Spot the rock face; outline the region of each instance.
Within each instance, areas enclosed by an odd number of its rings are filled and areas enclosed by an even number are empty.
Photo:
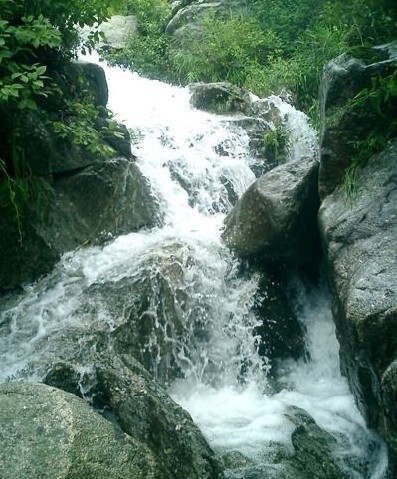
[[[335,187],[343,181],[345,172],[351,161],[359,152],[360,148],[369,149],[370,145],[365,143],[375,129],[384,133],[389,130],[395,116],[395,111],[397,107],[397,99],[386,102],[382,102],[381,113],[374,108],[372,102],[353,102],[354,97],[365,88],[370,89],[374,79],[387,76],[393,73],[397,57],[396,50],[387,45],[370,51],[372,58],[368,61],[353,58],[345,54],[337,58],[326,65],[320,89],[321,129],[320,130],[320,150],[321,164],[319,174],[319,192],[321,199],[332,192]]]
[[[23,231],[22,244],[19,240],[18,232],[14,222],[6,215],[0,216],[0,245],[2,253],[0,257],[0,289],[12,289],[24,282],[35,278],[39,275],[48,272],[62,254],[81,245],[104,241],[112,234],[123,234],[156,224],[159,220],[157,203],[152,194],[148,183],[132,160],[124,158],[114,158],[62,176],[50,183],[42,179],[36,180],[42,203],[29,205],[22,224]]]
[[[54,174],[58,174],[85,167],[104,160],[104,154],[94,153],[68,136],[63,138],[56,134],[49,120],[49,115],[53,119],[68,117],[73,114],[69,111],[65,111],[65,105],[58,97],[54,96],[43,106],[48,109],[48,115],[44,115],[39,111],[30,111],[16,114],[20,132],[18,136],[18,148],[24,152],[25,167],[34,175],[43,176]],[[75,61],[61,67],[57,64],[49,66],[50,74],[56,78],[62,92],[61,99],[68,98],[72,102],[78,101],[83,104],[87,100],[92,98],[93,102],[102,112],[101,124],[98,129],[102,128],[107,119],[105,109],[108,99],[108,88],[104,71],[100,66],[87,62]],[[77,123],[82,120],[76,117],[75,122]],[[130,146],[127,154],[131,156]],[[130,139],[128,134],[127,143],[129,144]],[[50,71],[57,68],[61,71]]]
[[[0,469],[4,478],[33,479],[76,479],[80,478],[93,479],[114,479],[124,477],[133,477],[138,479],[146,477],[156,479],[162,476],[153,454],[145,445],[122,432],[119,428],[96,413],[82,399],[54,388],[39,383],[19,382],[0,384],[0,411],[1,433]]]
[[[189,318],[183,316],[189,308],[189,300],[184,281],[184,268],[189,261],[193,262],[194,258],[189,255],[185,259],[175,243],[163,252],[164,256],[158,253],[148,257],[144,263],[139,265],[139,273],[116,281],[100,281],[90,286],[84,294],[83,305],[80,310],[91,317],[94,323],[97,315],[104,311],[112,318],[118,318],[111,334],[114,352],[122,354],[131,354],[149,371],[160,384],[164,385],[181,376],[181,371],[176,359],[183,345],[183,335],[188,327]],[[184,352],[188,357],[189,351]]]
[[[255,335],[258,334],[261,338],[262,343],[259,346],[258,351],[260,355],[269,359],[271,364],[270,375],[277,376],[277,367],[280,359],[291,358],[297,359],[304,356],[305,352],[305,331],[303,325],[298,320],[297,315],[292,306],[293,302],[287,282],[284,280],[282,272],[277,270],[272,271],[268,267],[266,273],[262,275],[260,280],[254,308],[258,316],[262,322],[259,326],[255,328]]]
[[[357,194],[350,202],[346,201],[343,189],[339,187],[322,202],[319,215],[320,227],[325,251],[331,286],[334,297],[333,312],[341,348],[342,366],[361,410],[370,426],[378,428],[387,440],[393,455],[397,458],[397,411],[396,406],[397,380],[395,372],[397,353],[397,341],[395,333],[397,325],[397,260],[395,240],[397,232],[397,144],[396,142],[381,154],[373,158],[359,176]]]
[[[74,91],[73,101],[84,102],[87,94],[104,114],[98,117],[93,127],[104,132],[99,141],[109,154],[103,150],[93,151],[69,137],[63,138],[55,134],[52,124],[37,111],[25,113],[20,119],[21,132],[18,144],[19,151],[24,151],[26,169],[31,172],[29,178],[22,178],[21,189],[28,192],[29,198],[19,202],[18,208],[0,206],[0,249],[0,291],[13,289],[48,272],[63,253],[82,245],[103,242],[111,235],[128,233],[160,222],[157,203],[151,193],[150,185],[140,172],[132,158],[129,132],[122,124],[116,128],[117,136],[107,129],[108,119],[105,108],[108,98],[108,89],[104,72],[100,66],[84,62],[76,62],[62,66],[65,70],[54,73],[66,98]],[[56,112],[65,106],[55,98],[48,108],[50,112]]]
[[[118,479],[123,477],[160,479],[179,478],[215,479],[221,477],[212,452],[186,412],[146,379],[125,368],[116,371],[102,368],[97,371],[99,385],[107,387],[107,395],[99,401],[110,421],[96,412],[84,401],[74,395],[44,384],[27,382],[12,382],[0,384],[0,414],[2,446],[0,453],[0,466],[3,477],[23,479],[82,479]],[[145,373],[137,367],[140,375]]]
[[[255,257],[267,263],[279,263],[291,265],[302,265],[314,257],[316,249],[316,216],[318,207],[317,194],[317,176],[318,166],[317,162],[311,159],[301,159],[286,163],[272,170],[261,177],[246,191],[225,221],[225,229],[222,236],[227,245],[241,257]]]
[[[136,361],[131,356],[125,355],[118,358],[114,355],[104,352],[91,355],[93,366],[82,374],[81,366],[67,361],[52,365],[44,381],[48,384],[69,390],[77,394],[83,395],[110,420],[115,423],[134,441],[142,445],[154,457],[156,479],[184,479],[188,477],[194,479],[222,479],[222,475],[220,467],[207,443],[187,412],[175,403],[158,384],[153,381],[147,371]],[[141,472],[145,473],[145,464],[141,463]]]
[[[382,90],[371,90],[373,84],[386,83],[396,66],[396,42],[369,50],[360,60],[343,55],[327,65],[321,89],[321,119],[319,192],[323,200],[318,216],[330,285],[333,296],[333,314],[341,347],[341,367],[348,380],[357,403],[369,426],[377,429],[389,445],[391,469],[395,471],[397,454],[396,370],[397,344],[394,333],[397,323],[397,286],[396,282],[397,260],[395,244],[397,229],[396,215],[397,175],[396,163],[397,145],[394,139],[382,153],[371,156],[371,141],[381,138],[388,139],[395,137],[394,125],[396,118],[397,97],[393,93],[387,98],[383,98],[381,111],[363,96],[364,101],[351,101],[361,91],[377,96]],[[347,169],[361,152],[367,153],[368,163],[356,170],[355,191],[349,197],[342,184]]]
[[[203,19],[209,15],[230,15],[231,10],[237,12],[242,6],[240,1],[236,0],[180,0],[172,3],[171,19],[169,21],[166,27],[166,33],[174,36],[180,38],[184,36],[185,32],[195,30],[199,30]]]
[[[207,15],[222,6],[222,1],[216,1],[214,2],[202,2],[198,3],[194,2],[180,2],[178,6],[172,11],[175,13],[167,25],[165,30],[168,35],[181,36],[186,28],[197,28],[200,21],[202,19]]]

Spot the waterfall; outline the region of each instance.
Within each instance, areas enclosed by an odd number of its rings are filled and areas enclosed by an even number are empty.
[[[180,379],[166,377],[165,382],[173,399],[189,411],[213,448],[223,456],[237,452],[256,464],[266,463],[271,448],[287,456],[291,454],[293,425],[288,416],[291,405],[308,411],[319,426],[336,438],[335,452],[349,478],[362,478],[365,469],[367,479],[382,479],[386,468],[386,450],[373,432],[367,430],[339,371],[338,348],[326,292],[299,287],[299,318],[307,331],[308,359],[283,361],[279,390],[272,390],[266,377],[271,364],[257,353],[259,338],[255,336],[255,327],[260,323],[252,308],[259,282],[256,276],[244,280],[238,273],[238,262],[221,242],[220,233],[225,215],[232,209],[231,193],[238,198],[256,178],[249,167],[256,161],[249,153],[247,133],[223,115],[215,115],[190,108],[188,89],[148,80],[132,73],[105,66],[110,96],[109,107],[133,133],[132,149],[139,167],[148,180],[162,208],[163,224],[155,228],[117,237],[103,247],[90,247],[66,254],[51,274],[26,288],[19,296],[5,300],[1,309],[0,342],[1,379],[26,377],[41,380],[47,364],[60,356],[53,340],[61,338],[65,329],[94,321],[108,335],[118,328],[120,320],[100,298],[90,299],[89,290],[98,285],[116,283],[127,279],[134,284],[147,275],[154,284],[165,284],[174,296],[173,306],[177,312],[178,324],[170,325],[156,315],[156,299],[149,298],[147,308],[158,331],[149,332],[141,353],[151,355],[151,373],[160,376],[172,361]],[[277,98],[272,98],[285,117],[292,135],[290,153],[293,158],[315,153],[314,135],[305,116]],[[225,467],[229,478],[244,477],[242,470]],[[168,364],[162,364],[162,348],[167,347]],[[89,365],[82,365],[82,374],[89,372]],[[95,319],[87,311],[95,306]],[[174,335],[173,328],[183,331]]]

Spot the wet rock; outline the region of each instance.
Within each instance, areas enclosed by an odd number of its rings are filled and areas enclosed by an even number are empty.
[[[1,244],[0,269],[0,289],[11,289],[44,273],[48,272],[63,253],[84,244],[107,241],[110,235],[127,233],[148,226],[152,226],[160,221],[157,202],[152,195],[148,182],[142,175],[134,162],[123,158],[116,158],[61,177],[51,183],[37,178],[38,202],[29,206],[22,220],[22,229],[23,235],[21,244],[18,230],[12,218],[13,211],[8,211],[0,217]]]
[[[284,161],[286,152],[284,146],[279,149],[272,140],[274,132],[274,127],[261,118],[244,117],[242,118],[235,118],[224,120],[230,127],[234,127],[242,128],[246,133],[249,139],[248,148],[251,156],[253,160],[249,166],[257,178],[274,168]],[[223,145],[221,143],[218,148],[221,153]],[[224,154],[227,155],[227,149]]]
[[[190,85],[189,87],[192,93],[191,98],[191,105],[195,108],[215,113],[226,113],[243,112],[247,109],[251,102],[250,95],[248,92],[228,82],[219,82],[215,83],[198,83]]]
[[[200,281],[200,265],[189,248],[173,241],[160,250],[155,248],[147,252],[140,262],[131,264],[131,270],[122,278],[100,278],[87,289],[82,298],[82,304],[74,314],[85,319],[93,330],[98,329],[96,317],[109,318],[111,330],[109,335],[115,354],[132,355],[148,370],[161,385],[168,385],[177,378],[182,377],[184,368],[193,361],[192,356],[197,353],[195,345],[207,339],[205,329],[209,306],[203,296],[197,301],[195,291]]]
[[[393,400],[397,386],[393,363],[397,357],[397,342],[394,332],[397,325],[397,260],[395,242],[397,231],[397,160],[397,143],[395,142],[381,154],[373,157],[357,178],[357,194],[348,201],[342,187],[338,188],[322,202],[319,214],[320,227],[333,299],[333,314],[341,347],[342,369],[348,380],[359,407],[366,419],[369,426],[378,428],[384,436],[390,447],[394,461],[397,455],[396,428],[397,409]]]
[[[131,136],[129,131],[126,126],[120,123],[116,124],[115,129],[109,130],[109,120],[105,118],[98,118],[95,125],[97,129],[103,131],[102,136],[103,140],[109,145],[118,153],[122,156],[126,158],[132,158],[131,147]]]
[[[98,131],[102,128],[107,118],[106,107],[108,99],[108,88],[104,70],[98,65],[87,62],[75,61],[62,66],[58,65],[49,67],[49,72],[56,80],[62,92],[62,95],[51,95],[49,99],[45,99],[43,107],[48,111],[45,115],[40,110],[24,111],[16,111],[14,120],[18,127],[18,151],[23,151],[24,165],[32,174],[45,177],[51,174],[57,174],[74,170],[102,162],[106,159],[106,154],[101,152],[98,144],[98,150],[94,152],[84,144],[75,140],[71,134],[63,137],[55,133],[52,122],[66,120],[70,122],[72,113],[65,110],[65,101],[76,102],[83,104],[90,100],[98,109],[101,115],[98,120]],[[101,139],[103,147],[109,146],[108,139],[112,140],[112,134]],[[83,120],[75,114],[74,120],[77,126]],[[119,143],[113,143],[116,152]],[[59,71],[52,72],[52,68],[59,68]],[[12,124],[10,120],[7,128]],[[124,150],[118,154],[124,154]],[[130,150],[127,156],[131,156]],[[93,129],[97,126],[92,124]]]
[[[236,451],[223,454],[222,457],[228,478],[261,479],[265,478],[274,479],[325,479],[349,479],[350,477],[336,461],[334,457],[334,452],[337,442],[335,438],[317,425],[313,418],[305,411],[297,407],[289,406],[285,414],[291,424],[292,433],[291,438],[291,443],[281,443],[275,442],[267,444],[263,451],[256,454],[255,459]],[[355,471],[359,474],[363,471]]]
[[[255,329],[255,335],[259,335],[261,339],[261,343],[258,349],[259,354],[267,358],[272,366],[270,373],[272,375],[277,375],[277,361],[281,359],[290,358],[297,359],[304,356],[305,352],[305,332],[303,326],[299,321],[292,305],[294,303],[288,293],[288,288],[283,278],[283,274],[278,271],[269,271],[265,274],[262,274],[256,297],[254,309],[258,317],[262,318],[262,324]]]
[[[291,265],[303,265],[316,257],[316,244],[317,240],[316,225],[316,218],[318,206],[317,191],[317,176],[318,166],[317,162],[311,159],[304,158],[296,161],[289,162],[270,171],[257,180],[244,194],[225,220],[225,229],[222,235],[224,242],[241,257],[255,258],[269,264],[280,263]]]
[[[72,479],[85,478],[108,479],[124,477],[145,478],[160,478],[159,467],[153,454],[144,444],[123,433],[119,428],[96,413],[82,400],[72,395],[42,384],[25,382],[10,382],[0,385],[0,414],[2,446],[0,452],[0,467],[3,478],[34,479]]]
[[[222,475],[220,467],[207,443],[187,412],[175,403],[158,384],[153,381],[147,371],[129,355],[116,356],[101,352],[101,354],[90,354],[90,374],[82,375],[81,364],[61,363],[54,365],[45,378],[45,382],[60,387],[69,386],[80,376],[79,383],[74,385],[107,418],[118,426],[135,441],[144,445],[155,459],[156,467],[156,478],[160,479],[172,477],[176,479],[194,478],[199,479],[222,479]],[[86,362],[89,356],[85,356]]]
[[[291,471],[287,477],[291,477],[321,479],[325,478],[330,479],[348,479],[351,477],[335,460],[334,455],[334,451],[337,445],[337,441],[332,435],[321,429],[310,415],[305,411],[297,407],[290,406],[287,416],[295,426],[291,439],[294,450],[294,454],[292,459],[288,461]]]
[[[183,277],[183,271],[177,261],[170,257],[167,266],[158,267],[154,261],[144,265],[137,278],[126,278],[119,281],[93,285],[87,292],[88,303],[84,308],[84,312],[94,316],[101,309],[106,310],[110,317],[119,319],[112,334],[115,352],[132,354],[153,374],[160,383],[164,384],[181,375],[179,367],[176,361],[178,345],[180,347],[183,333],[182,314],[185,293],[179,286]]]

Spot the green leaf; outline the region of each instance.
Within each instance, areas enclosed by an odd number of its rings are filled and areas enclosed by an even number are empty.
[[[42,65],[43,66],[39,66],[36,70],[37,75],[42,75],[46,72],[47,68],[46,66]]]
[[[37,104],[36,103],[33,99],[29,98],[25,98],[18,103],[18,109],[24,109],[37,110],[38,108]]]

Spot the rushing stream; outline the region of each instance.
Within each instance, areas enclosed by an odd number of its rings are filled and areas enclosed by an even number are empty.
[[[266,462],[270,448],[289,454],[294,426],[288,418],[292,405],[302,408],[312,416],[320,427],[335,437],[335,453],[351,479],[383,479],[387,465],[386,450],[375,434],[367,430],[339,370],[338,347],[326,292],[299,287],[299,318],[307,330],[306,346],[310,360],[287,361],[279,367],[283,372],[279,388],[273,392],[265,376],[272,365],[257,354],[258,339],[252,335],[259,320],[251,310],[258,285],[256,276],[246,281],[238,276],[238,263],[219,239],[223,221],[231,207],[230,190],[239,197],[256,178],[250,168],[255,161],[248,152],[248,135],[226,116],[210,114],[190,108],[188,90],[145,79],[119,69],[106,67],[110,94],[109,107],[135,134],[133,150],[142,173],[147,177],[160,204],[163,216],[162,226],[116,238],[105,246],[82,249],[64,256],[52,274],[28,287],[23,294],[6,302],[1,311],[0,336],[1,379],[24,377],[42,379],[40,368],[30,369],[37,357],[52,358],[56,353],[51,345],[52,338],[60,337],[65,328],[84,320],[82,303],[87,300],[87,292],[92,285],[115,282],[128,278],[135,280],[148,271],[159,272],[171,282],[176,282],[174,293],[183,295],[184,306],[181,312],[183,332],[178,338],[166,337],[175,363],[183,373],[183,378],[168,383],[170,395],[189,412],[213,448],[222,455],[238,452],[254,465]],[[274,98],[291,133],[289,155],[293,158],[315,154],[315,136],[304,116],[278,98]],[[117,318],[113,317],[105,305],[97,304],[97,319],[109,333],[117,327]],[[159,361],[153,360],[152,374],[161,374],[161,348],[156,335],[150,335],[145,347],[155,349]],[[244,470],[229,468],[228,478],[244,478]]]

